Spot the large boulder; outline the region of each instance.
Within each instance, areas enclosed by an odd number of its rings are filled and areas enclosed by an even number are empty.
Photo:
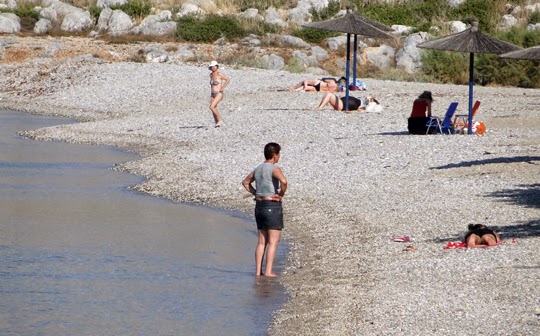
[[[266,11],[264,15],[264,19],[267,23],[275,25],[282,28],[286,28],[288,24],[284,21],[279,13],[275,8],[271,7],[266,10]]]
[[[108,8],[113,6],[117,6],[125,4],[129,1],[127,0],[97,0],[96,7],[101,8]]]
[[[14,10],[18,9],[18,5],[16,1],[14,0],[9,0],[1,2],[5,5],[2,7],[10,10]]]
[[[315,46],[311,48],[312,57],[313,56],[318,61],[323,61],[329,59],[329,57],[328,52],[324,49],[318,46]]]
[[[343,35],[342,35],[335,37],[327,38],[325,42],[327,47],[331,50],[333,51],[337,51],[340,47],[347,44],[347,37]]]
[[[290,10],[289,13],[288,17],[288,21],[297,25],[301,25],[312,20],[312,15],[308,7],[297,7]]]
[[[285,45],[297,48],[306,48],[306,49],[311,47],[308,43],[304,41],[300,38],[290,35],[285,35],[281,36],[281,43]]]
[[[518,24],[518,19],[513,16],[514,15],[508,14],[502,17],[499,25],[500,29],[504,30],[508,30]]]
[[[204,10],[202,10],[198,5],[188,2],[186,2],[182,4],[180,9],[176,15],[177,18],[181,18],[185,16],[194,15],[200,15],[205,14]]]
[[[36,34],[40,35],[48,33],[52,27],[52,22],[49,20],[42,18],[36,22],[36,23],[33,29],[33,32]]]
[[[237,15],[241,18],[243,19],[250,20],[263,21],[264,19],[262,15],[260,15],[258,9],[254,8],[249,8]]]
[[[308,56],[306,53],[296,50],[292,52],[292,57],[295,58],[299,59],[304,65],[304,66],[311,67],[316,66],[318,62],[317,61],[316,57],[312,56]]]
[[[177,26],[176,22],[172,21],[162,21],[166,15],[152,15],[148,16],[143,20],[139,26],[132,29],[132,32],[139,34],[154,36],[161,36],[171,34],[176,30]]]
[[[118,36],[128,34],[129,30],[135,26],[135,24],[129,15],[120,10],[113,10],[108,23],[108,30],[110,34],[114,36]]]
[[[64,17],[61,26],[61,30],[68,32],[81,32],[86,30],[90,28],[94,25],[94,21],[89,11],[76,10],[78,11],[72,11]]]
[[[540,31],[540,23],[535,23],[537,24],[529,24],[526,29],[528,30],[526,31]]]
[[[105,7],[100,13],[100,15],[97,22],[97,28],[98,32],[107,31],[109,27],[109,22],[113,12],[113,10],[108,7]]]
[[[446,23],[448,28],[452,34],[457,33],[458,33],[467,29],[467,25],[464,23],[460,21],[451,21]]]
[[[174,61],[179,61],[181,62],[191,60],[195,58],[195,54],[191,49],[194,47],[191,45],[185,45],[177,51],[169,55],[169,60]]]
[[[407,26],[403,25],[393,25],[390,27],[394,30],[393,31],[392,33],[396,35],[407,35],[411,33],[414,29],[414,27]]]
[[[361,59],[361,64],[368,64],[376,67],[380,69],[385,69],[389,68],[393,65],[395,53],[395,49],[387,45],[382,45],[378,47],[369,47],[365,49]]]
[[[168,54],[166,51],[160,50],[151,50],[147,52],[145,57],[146,61],[146,62],[153,63],[163,63],[168,61]]]
[[[447,0],[448,5],[451,7],[457,7],[466,1],[467,0]]]
[[[280,56],[273,54],[269,55],[264,55],[262,58],[263,65],[266,69],[273,70],[281,70],[285,67],[285,63],[284,59]]]
[[[21,27],[20,22],[20,20],[18,16],[12,13],[0,13],[0,33],[7,33],[11,34],[20,32]]]
[[[427,41],[430,35],[424,32],[421,32],[410,35],[405,39],[403,48],[399,50],[396,56],[396,65],[401,68],[408,73],[413,73],[421,67],[421,56],[420,51],[417,47],[417,44]]]

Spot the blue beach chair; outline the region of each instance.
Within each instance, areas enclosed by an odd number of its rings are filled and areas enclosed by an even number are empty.
[[[435,116],[430,117],[426,125],[426,134],[430,134],[430,130],[433,128],[439,133],[443,134],[447,133],[448,134],[454,134],[454,130],[452,120],[452,118],[458,106],[458,102],[452,102],[449,106],[444,118],[442,118]]]

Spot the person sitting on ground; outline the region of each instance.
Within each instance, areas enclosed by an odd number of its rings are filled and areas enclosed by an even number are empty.
[[[335,94],[330,92],[326,92],[317,108],[319,110],[325,109],[323,108],[330,104],[336,111],[345,111],[345,104],[346,98],[345,96],[340,98]],[[366,107],[365,103],[361,100],[353,96],[349,96],[348,107],[347,111],[363,111]]]
[[[412,109],[410,117],[412,118],[417,117],[428,117],[428,118],[432,116],[431,106],[433,101],[432,94],[430,91],[425,91],[418,96],[418,97],[413,103]]]
[[[472,248],[481,247],[496,246],[501,240],[498,234],[484,225],[482,224],[468,224],[468,231],[465,236],[464,241],[467,245],[467,247]]]
[[[346,77],[342,77],[336,80],[335,78],[329,77],[319,79],[311,80],[305,80],[299,83],[293,87],[288,90],[294,92],[337,92],[339,88],[340,84],[345,85],[346,81]]]
[[[427,124],[430,119],[432,115],[432,108],[431,110],[433,99],[431,91],[425,91],[419,95],[417,99],[414,100],[411,113],[408,119],[408,129],[410,134],[426,134],[427,128]]]

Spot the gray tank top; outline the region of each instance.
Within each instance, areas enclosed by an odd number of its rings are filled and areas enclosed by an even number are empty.
[[[254,176],[256,184],[256,197],[267,197],[272,196],[278,193],[279,184],[279,180],[272,176],[272,172],[276,166],[270,163],[264,163],[254,168]]]

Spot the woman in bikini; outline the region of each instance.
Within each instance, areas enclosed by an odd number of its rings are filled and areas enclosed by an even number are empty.
[[[212,61],[209,66],[210,71],[211,69],[210,78],[211,93],[210,106],[210,110],[212,111],[215,123],[215,127],[219,127],[223,125],[222,117],[217,109],[218,104],[223,98],[223,92],[225,88],[230,82],[230,78],[226,76],[219,71],[219,65],[216,61]]]
[[[317,108],[319,110],[323,110],[325,106],[330,105],[337,111],[364,111],[366,107],[365,103],[361,102],[363,101],[353,96],[349,96],[348,105],[348,110],[345,109],[345,105],[346,97],[339,97],[335,94],[330,92],[326,92]]]
[[[468,248],[483,247],[492,246],[496,246],[501,240],[498,234],[484,225],[480,224],[468,224],[468,231],[464,239],[464,243],[466,243]]]
[[[331,78],[326,78],[311,80],[305,80],[299,83],[293,87],[288,90],[294,92],[334,92],[338,91],[339,85],[340,83],[344,85],[346,81],[345,77],[341,77],[338,81],[337,79],[329,77]]]

